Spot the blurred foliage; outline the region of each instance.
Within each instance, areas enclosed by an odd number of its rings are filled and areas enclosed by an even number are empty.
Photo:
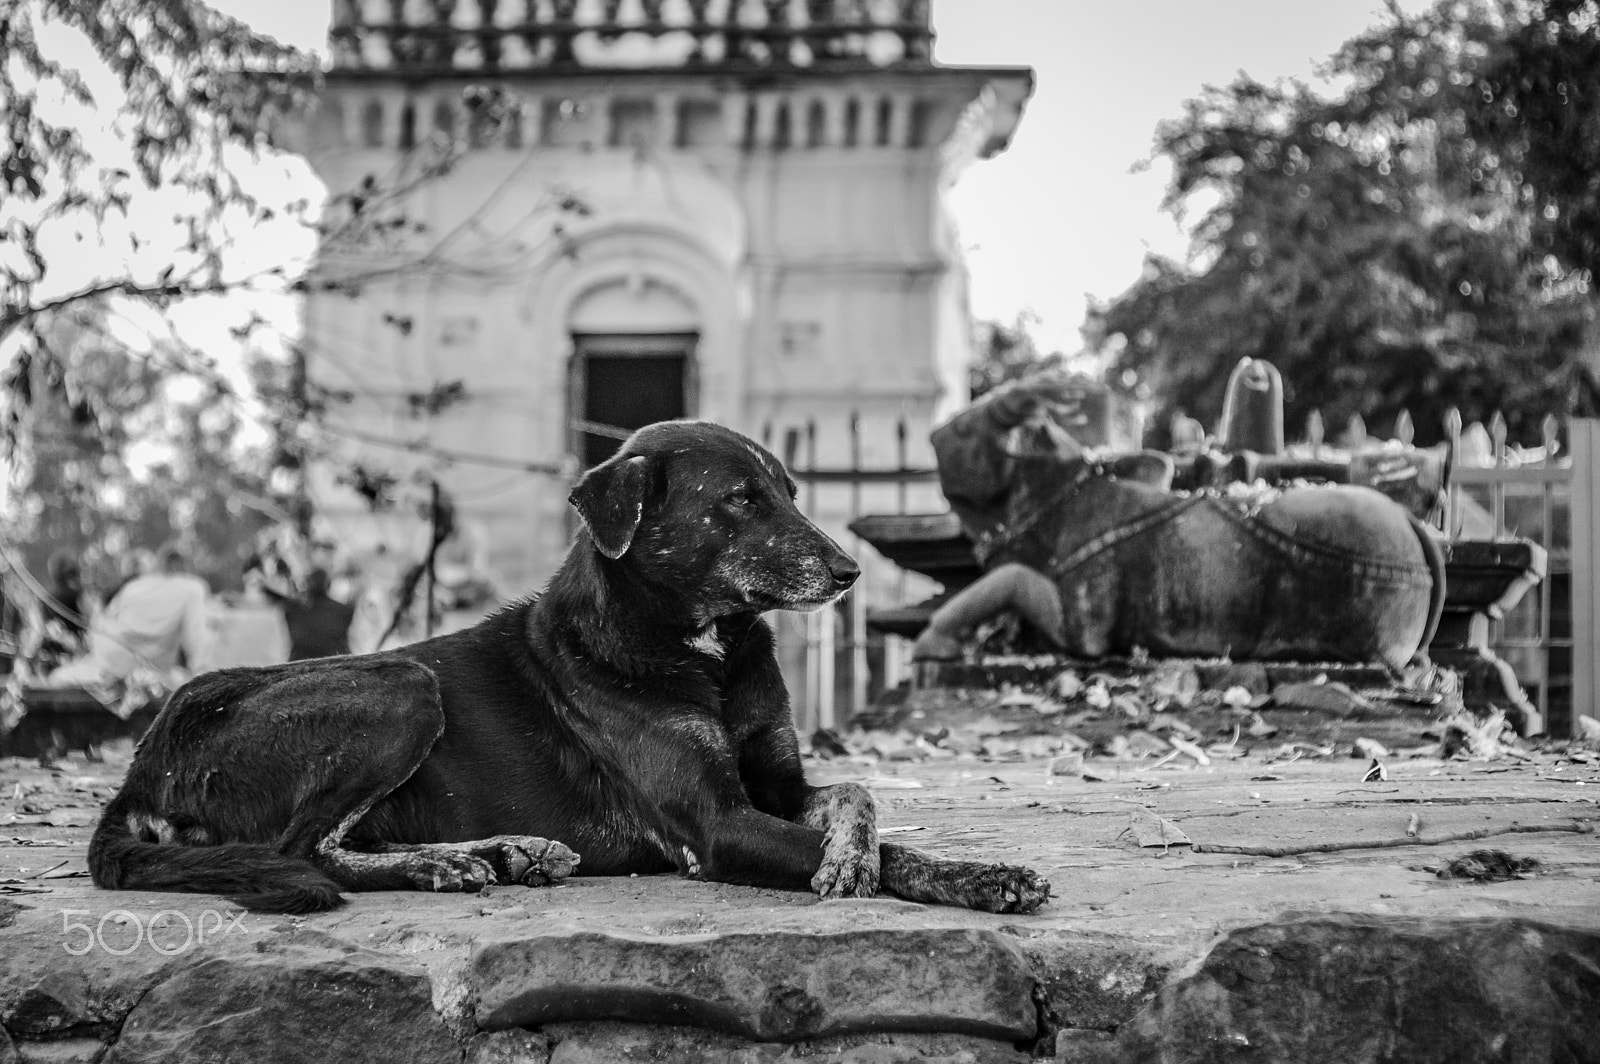
[[[1041,371],[1066,369],[1069,359],[1061,352],[1042,353],[1032,332],[1039,322],[1038,316],[1029,311],[1021,311],[1011,323],[985,320],[976,322],[973,329],[974,355],[968,370],[970,398],[975,400],[999,385]]]
[[[9,475],[0,534],[19,545],[35,573],[49,552],[64,546],[81,552],[88,580],[107,587],[121,555],[177,538],[189,549],[200,571],[227,584],[238,579],[238,548],[278,507],[267,488],[266,442],[215,362],[173,341],[132,342],[124,309],[136,302],[161,312],[185,299],[228,292],[251,282],[226,262],[229,247],[251,226],[285,213],[285,206],[260,203],[238,174],[270,148],[272,127],[313,83],[314,61],[193,0],[17,0],[0,20],[0,196],[0,454]],[[292,205],[308,222],[310,203]]]
[[[226,291],[238,282],[225,267],[225,249],[238,226],[273,217],[279,208],[260,203],[236,176],[238,162],[266,148],[274,124],[311,83],[312,60],[193,0],[18,0],[0,23],[0,168],[0,359],[49,361],[53,319],[82,303],[120,294],[161,308],[184,297]],[[163,205],[175,254],[151,256],[151,238],[130,225],[129,206],[141,197]],[[7,453],[19,442],[29,396],[9,386],[0,401],[0,441]],[[85,49],[92,52],[100,68],[85,70]],[[55,372],[71,372],[64,361]]]
[[[290,501],[270,487],[272,441],[248,426],[226,384],[214,373],[194,371],[180,363],[181,352],[158,345],[147,352],[131,352],[98,329],[99,308],[84,304],[70,316],[54,318],[51,339],[59,358],[24,367],[33,396],[31,461],[15,469],[0,534],[17,545],[30,572],[43,573],[48,555],[67,547],[81,559],[87,588],[100,595],[116,583],[120,562],[137,549],[153,550],[169,541],[179,542],[190,554],[197,571],[219,588],[237,586],[246,552],[259,529],[288,518]],[[251,367],[256,375],[282,374],[282,366],[261,360]]]
[[[224,586],[236,582],[240,554],[267,521],[310,523],[303,470],[336,446],[319,430],[329,410],[356,398],[307,378],[305,343],[276,335],[251,298],[318,291],[357,296],[365,283],[482,260],[481,248],[454,249],[469,226],[436,238],[409,211],[413,193],[452,170],[466,144],[438,133],[421,139],[385,170],[318,205],[282,181],[274,137],[317,87],[316,61],[195,0],[13,0],[0,17],[0,223],[0,468],[8,476],[0,536],[25,545],[30,567],[59,545],[81,550],[90,579],[109,580],[114,557],[176,538],[190,549],[200,570]],[[248,372],[226,373],[213,355],[189,347],[166,314],[188,300],[240,296],[250,320],[229,330]],[[516,100],[499,88],[468,85],[460,90],[474,137],[498,136],[516,117]],[[275,247],[291,231],[321,251],[315,271],[298,262],[249,262],[269,226]],[[446,381],[408,398],[412,418],[431,416],[469,399],[462,383]],[[575,193],[552,194],[550,212],[564,216],[589,211]],[[131,342],[128,325],[135,320],[153,339]],[[288,349],[277,363],[252,352]]]
[[[1593,276],[1600,254],[1600,7],[1596,0],[1447,0],[1414,17],[1392,8],[1386,24],[1347,42],[1325,67],[1339,94],[1329,97],[1299,84],[1267,85],[1242,75],[1225,88],[1209,87],[1158,129],[1154,154],[1173,165],[1165,207],[1179,215],[1201,207],[1187,263],[1152,256],[1130,290],[1091,311],[1085,337],[1123,380],[1130,370],[1155,398],[1158,428],[1180,410],[1215,426],[1229,373],[1241,357],[1268,358],[1285,376],[1287,425],[1296,430],[1314,408],[1333,426],[1358,413],[1382,433],[1409,409],[1423,444],[1440,437],[1443,414],[1455,404],[1470,422],[1503,409],[1514,438],[1535,438],[1545,414],[1594,413],[1597,388],[1578,356],[1595,342]]]
[[[102,392],[99,373],[61,344],[87,321],[99,328],[135,303],[163,314],[196,297],[251,310],[250,320],[231,330],[240,348],[250,348],[273,328],[249,298],[329,292],[356,298],[367,284],[391,284],[410,276],[500,276],[524,266],[533,242],[565,239],[560,222],[594,213],[577,191],[553,186],[513,231],[486,230],[479,216],[512,186],[505,184],[451,231],[434,235],[414,211],[417,193],[452,171],[469,145],[500,137],[518,121],[520,102],[500,86],[459,85],[467,138],[434,129],[324,203],[313,202],[273,142],[279,132],[302,124],[317,87],[317,61],[195,0],[10,0],[0,13],[0,193],[0,462],[29,470],[35,434],[56,411],[35,408],[39,382],[50,382],[100,425],[113,422],[119,398]],[[358,397],[318,382],[305,366],[309,356],[336,362],[340,352],[308,351],[307,342],[279,336],[264,344],[286,350],[294,365],[252,396],[248,411],[275,440],[274,469],[295,476],[334,448],[318,431],[329,409]],[[412,419],[434,416],[471,398],[460,382],[445,381],[406,397]],[[207,357],[186,352],[182,369],[208,377],[223,402],[238,402]],[[295,242],[317,261],[261,262],[251,254]],[[423,455],[431,448],[412,439],[374,441]],[[385,321],[410,338],[414,320],[391,314]],[[532,228],[553,219],[546,234]]]

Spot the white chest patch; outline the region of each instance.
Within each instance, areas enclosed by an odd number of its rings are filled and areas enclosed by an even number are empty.
[[[698,652],[708,655],[718,660],[722,660],[726,651],[719,637],[715,625],[708,625],[693,636],[686,640],[687,645]]]

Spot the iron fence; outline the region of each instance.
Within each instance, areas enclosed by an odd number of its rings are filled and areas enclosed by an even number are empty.
[[[779,641],[779,655],[793,694],[796,724],[806,735],[818,727],[837,727],[907,675],[906,645],[896,637],[869,630],[866,622],[869,609],[918,601],[935,592],[937,585],[882,558],[848,529],[861,515],[942,511],[948,507],[938,487],[938,472],[930,465],[912,465],[908,421],[903,415],[869,433],[859,412],[852,412],[844,425],[844,438],[819,449],[819,429],[815,421],[777,433],[769,425],[762,434],[764,445],[780,455],[800,486],[799,507],[857,558],[863,572],[854,589],[832,608],[801,615],[776,613],[772,618]],[[881,445],[887,440],[887,462],[871,464],[865,444],[869,435]],[[843,459],[839,464],[822,464],[820,450]]]
[[[1530,539],[1547,551],[1548,566],[1545,579],[1502,617],[1490,617],[1489,645],[1496,655],[1511,664],[1553,736],[1576,735],[1580,716],[1596,716],[1596,605],[1600,598],[1595,562],[1600,484],[1600,420],[1574,419],[1566,425],[1566,444],[1555,418],[1545,419],[1539,445],[1521,448],[1508,443],[1505,420],[1496,414],[1487,425],[1464,426],[1454,412],[1445,425],[1455,464],[1442,526],[1451,539]]]

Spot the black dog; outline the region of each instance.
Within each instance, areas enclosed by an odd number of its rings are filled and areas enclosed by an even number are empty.
[[[575,870],[602,875],[671,871],[702,879],[860,897],[882,889],[904,898],[1000,911],[1032,911],[1047,899],[1050,885],[1025,868],[937,860],[877,840],[872,798],[857,784],[813,788],[805,781],[765,609],[820,609],[849,588],[860,573],[854,561],[795,508],[793,482],[771,455],[741,435],[705,422],[669,422],[640,429],[614,458],[588,472],[570,495],[586,529],[541,597],[501,610],[472,628],[384,653],[219,671],[197,677],[175,693],[142,740],[122,789],[109,804],[90,845],[88,866],[101,888],[217,892],[255,910],[312,911],[338,905],[340,889],[477,890],[489,883],[549,884]]]

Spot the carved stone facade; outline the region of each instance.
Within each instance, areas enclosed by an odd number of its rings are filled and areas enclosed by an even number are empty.
[[[966,164],[1004,149],[1032,87],[1027,68],[950,68],[931,63],[932,23],[924,0],[336,0],[332,69],[299,132],[306,155],[334,195],[410,172],[449,143],[460,153],[447,176],[421,181],[403,208],[408,222],[377,248],[322,257],[321,277],[362,276],[359,292],[314,291],[306,305],[307,373],[312,383],[355,396],[329,415],[364,461],[393,467],[408,443],[569,472],[612,447],[607,430],[675,414],[715,419],[790,452],[799,438],[815,442],[806,464],[887,468],[902,460],[896,423],[906,421],[911,464],[929,465],[928,429],[965,401],[964,367],[970,355],[964,263],[943,195]],[[565,478],[461,460],[445,478],[469,521],[484,530],[490,568],[507,590],[538,586],[558,562],[569,536]],[[464,382],[463,401],[429,416],[416,398],[453,379]],[[509,120],[491,125],[469,104],[489,94],[514,104]],[[321,484],[323,509],[341,512],[334,487]]]

